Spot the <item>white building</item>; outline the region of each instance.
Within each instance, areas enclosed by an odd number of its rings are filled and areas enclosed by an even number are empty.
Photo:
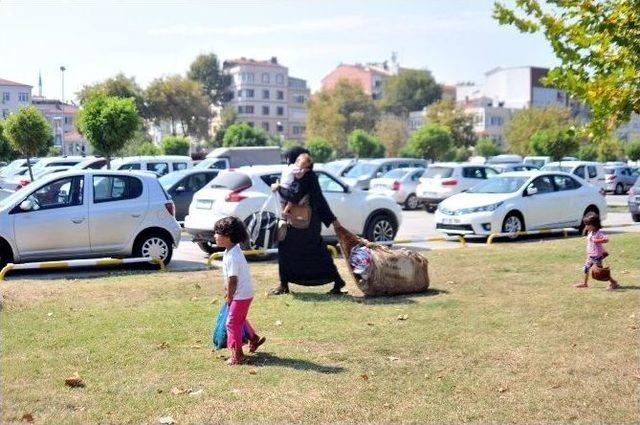
[[[16,111],[23,106],[27,106],[31,104],[31,98],[32,86],[15,82],[0,78],[0,119],[4,119],[10,114]]]
[[[414,111],[410,112],[407,121],[407,125],[409,132],[409,134],[413,134],[416,130],[424,126],[426,121],[426,108],[420,111]]]

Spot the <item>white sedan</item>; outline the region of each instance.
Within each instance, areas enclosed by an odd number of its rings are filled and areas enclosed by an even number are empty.
[[[259,211],[271,193],[270,185],[281,177],[282,165],[242,167],[235,170],[221,173],[202,189],[195,194],[186,217],[184,227],[203,251],[210,253],[218,249],[213,243],[213,228],[216,221],[225,216],[236,216],[246,223],[250,221],[252,214]],[[372,241],[388,241],[393,240],[401,223],[401,209],[392,198],[358,189],[352,189],[338,178],[326,171],[318,169],[316,173],[323,193],[331,209],[345,228]],[[273,215],[277,215],[278,206],[275,195],[264,210]],[[335,240],[333,229],[322,226],[322,234],[325,239]],[[265,246],[260,239],[255,246]]]
[[[605,199],[598,189],[573,175],[561,172],[524,171],[504,173],[483,182],[465,192],[453,196],[440,203],[436,212],[436,229],[447,234],[467,234],[488,235],[494,233],[513,233],[521,231],[549,228],[580,227],[585,214],[591,211],[599,213],[602,220],[606,218],[607,208]]]

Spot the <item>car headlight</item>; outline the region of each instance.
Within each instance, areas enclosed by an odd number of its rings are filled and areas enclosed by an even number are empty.
[[[461,215],[474,213],[481,212],[489,212],[494,211],[498,208],[504,203],[502,202],[498,202],[496,203],[483,206],[470,208],[466,208],[455,211],[456,216],[457,215]]]

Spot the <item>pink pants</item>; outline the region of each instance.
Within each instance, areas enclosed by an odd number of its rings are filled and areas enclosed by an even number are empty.
[[[238,300],[233,300],[229,306],[229,312],[227,322],[227,347],[232,350],[237,350],[241,349],[243,344],[242,333],[245,326],[249,333],[249,340],[253,339],[256,335],[254,330],[246,319],[247,317],[252,298],[248,299]]]

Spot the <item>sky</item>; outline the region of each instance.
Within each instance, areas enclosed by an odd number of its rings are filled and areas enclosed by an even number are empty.
[[[221,60],[243,57],[266,60],[275,55],[279,62],[289,68],[289,75],[306,79],[313,91],[320,89],[321,79],[341,63],[379,62],[390,59],[392,52],[396,52],[400,66],[430,69],[438,82],[449,84],[464,81],[482,82],[484,73],[496,67],[533,65],[549,67],[558,63],[542,35],[520,34],[516,29],[500,26],[491,17],[493,0],[368,0],[226,1],[166,0],[144,1],[0,0],[0,78],[33,85],[33,94],[37,94],[38,72],[42,72],[43,96],[61,99],[62,81],[60,66],[64,66],[65,99],[75,98],[75,93],[84,85],[103,80],[120,72],[133,77],[144,87],[155,78],[175,74],[184,74],[197,54],[215,52]]]

